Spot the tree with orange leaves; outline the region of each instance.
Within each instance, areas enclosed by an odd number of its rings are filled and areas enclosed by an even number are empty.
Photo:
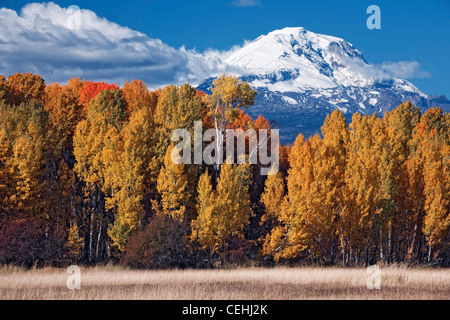
[[[434,108],[426,111],[422,116],[417,126],[414,137],[416,153],[421,158],[420,167],[423,180],[422,188],[423,196],[423,205],[425,213],[423,219],[422,230],[425,236],[428,246],[427,259],[430,263],[434,256],[432,254],[434,247],[436,254],[445,240],[450,229],[450,160],[450,148],[448,140],[449,128],[447,125],[447,120],[440,108]]]
[[[28,102],[32,99],[41,100],[44,94],[45,86],[45,81],[41,76],[29,73],[19,74],[21,73],[16,73],[16,74],[9,76],[7,82],[8,86],[11,96],[11,100],[12,104],[17,105],[23,102]]]
[[[132,114],[131,113],[140,109],[145,108],[149,108],[153,113],[155,109],[157,102],[157,97],[156,93],[149,91],[146,86],[144,82],[140,80],[133,80],[133,81],[125,83],[121,90],[122,96],[126,102],[127,106],[128,113]]]
[[[2,75],[0,75],[0,101],[4,101],[5,103],[9,103],[11,98],[10,90],[8,86],[8,84],[5,77]]]

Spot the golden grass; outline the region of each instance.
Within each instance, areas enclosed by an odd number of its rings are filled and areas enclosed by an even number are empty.
[[[446,300],[450,299],[450,269],[423,269],[392,267],[381,268],[381,290],[368,290],[366,283],[368,276],[365,269],[321,268],[277,268],[271,269],[259,268],[211,270],[181,270],[143,271],[106,267],[81,268],[81,290],[69,290],[66,285],[68,275],[65,269],[36,269],[28,271],[17,268],[2,267],[0,271],[0,299],[34,299],[44,299],[48,300],[59,299],[107,299],[198,300],[278,300],[333,299],[433,299]]]

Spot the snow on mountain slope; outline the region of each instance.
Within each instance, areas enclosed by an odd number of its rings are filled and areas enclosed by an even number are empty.
[[[265,36],[261,36],[228,58],[225,63],[247,69],[249,74],[274,74],[280,82],[284,82],[284,86],[280,86],[280,91],[304,90],[322,88],[331,88],[341,84],[357,83],[361,85],[368,85],[372,80],[366,79],[353,70],[349,69],[346,60],[359,59],[359,63],[366,64],[360,52],[354,49],[351,45],[339,38],[315,34],[302,28],[286,28],[281,30],[274,31]],[[257,83],[262,86],[270,84],[267,78]],[[284,79],[287,72],[291,75],[288,80]],[[279,86],[279,83],[275,83],[275,87]]]
[[[437,106],[450,110],[450,101],[443,97],[428,96],[408,81],[392,77],[381,69],[367,63],[362,54],[349,43],[337,37],[317,34],[301,28],[284,28],[259,37],[227,58],[224,63],[237,70],[242,70],[239,76],[250,83],[258,92],[255,104],[247,110],[253,117],[261,114],[280,127],[282,142],[292,142],[301,131],[306,137],[319,131],[327,114],[338,108],[350,119],[354,112],[369,114],[381,114],[397,106],[404,101],[410,100],[422,109]],[[205,91],[209,91],[213,77],[198,87]]]

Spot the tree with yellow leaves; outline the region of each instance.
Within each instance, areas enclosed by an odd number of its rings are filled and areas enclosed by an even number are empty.
[[[223,145],[226,129],[240,114],[239,109],[245,109],[254,104],[257,92],[246,82],[241,81],[238,77],[232,76],[226,76],[225,74],[213,81],[211,89],[212,94],[205,97],[205,101],[207,102],[209,111],[212,115],[216,136],[215,141],[216,147],[215,149],[218,153],[216,157],[219,160],[215,164],[215,179],[217,179],[220,171],[220,167],[223,162]]]
[[[316,204],[315,208],[319,211],[316,214],[323,222],[327,227],[321,233],[320,238],[323,243],[321,250],[329,263],[334,263],[334,260],[337,255],[338,245],[337,239],[338,223],[344,207],[344,196],[346,188],[345,179],[345,175],[347,164],[348,147],[350,136],[348,125],[343,113],[339,110],[335,110],[331,114],[327,116],[321,129],[323,137],[323,143],[319,143],[315,149],[314,174],[316,182],[314,186],[314,200]],[[321,210],[325,214],[320,214]]]
[[[67,231],[65,227],[70,215],[73,214],[73,206],[69,199],[73,198],[73,191],[70,183],[66,183],[63,177],[63,165],[60,157],[62,149],[63,137],[60,131],[51,121],[51,116],[40,101],[33,99],[29,102],[18,105],[5,105],[0,102],[0,111],[2,115],[0,122],[0,183],[3,187],[0,207],[6,208],[5,212],[12,218],[17,214],[22,214],[25,219],[33,219],[45,227],[44,243],[48,246],[49,260],[63,257],[63,243],[66,239]]]
[[[421,218],[423,205],[419,205],[422,197],[417,191],[422,189],[420,186],[422,179],[419,174],[417,164],[418,157],[412,153],[412,138],[414,130],[420,118],[420,110],[408,101],[389,112],[385,113],[383,120],[385,131],[384,138],[378,141],[383,144],[380,165],[381,184],[384,200],[383,208],[385,220],[385,247],[387,248],[386,261],[404,261],[410,256],[418,238],[417,233]]]
[[[275,228],[271,234],[267,236],[263,251],[266,254],[274,255],[276,260],[283,258],[293,258],[299,255],[303,251],[307,251],[309,258],[315,261],[325,260],[333,264],[337,249],[337,223],[344,207],[343,196],[345,185],[346,153],[349,136],[347,124],[345,119],[340,111],[336,111],[327,117],[322,128],[323,138],[316,134],[307,141],[300,135],[297,139],[291,151],[289,161],[292,165],[287,179],[288,187],[288,192],[285,199],[279,197],[280,193],[275,196],[275,192],[267,189],[263,196],[263,202],[275,201],[279,224]],[[272,183],[280,179],[269,177],[266,183]],[[281,185],[279,191],[283,190],[283,186]]]
[[[120,132],[125,124],[126,118],[126,105],[118,90],[102,90],[90,103],[87,119],[80,122],[77,126],[74,137],[74,154],[76,161],[74,170],[85,183],[84,192],[84,209],[87,220],[83,230],[87,244],[85,252],[88,260],[99,259],[110,254],[110,244],[107,236],[111,221],[114,214],[112,206],[107,203],[107,198],[113,198],[115,190],[111,181],[115,176],[111,177],[111,167],[114,162],[111,158],[119,159],[118,146]]]
[[[280,170],[276,174],[268,175],[268,176],[265,182],[265,187],[264,192],[261,196],[261,201],[264,206],[265,210],[264,214],[261,218],[261,225],[267,222],[271,225],[276,224],[277,214],[281,207],[285,194],[285,183],[283,175]]]
[[[386,138],[384,125],[381,119],[374,114],[373,116],[361,115],[357,113],[353,116],[350,126],[350,134],[345,181],[346,187],[344,197],[345,207],[341,214],[339,232],[341,243],[343,264],[370,264],[369,258],[376,259],[376,255],[368,252],[369,248],[376,248],[382,236],[380,215],[383,211],[384,199],[384,194],[381,187],[380,164],[382,160],[383,144],[378,140]],[[383,255],[382,248],[379,255]]]
[[[15,184],[14,176],[14,172],[11,159],[12,157],[12,145],[6,132],[4,128],[0,127],[0,209],[1,213],[0,218],[0,222],[2,222],[8,218],[8,215],[12,214],[13,209],[15,205],[11,202],[11,198],[14,194]],[[0,102],[0,110],[2,110],[4,106],[1,106],[2,102]]]
[[[161,164],[162,164],[166,151],[171,143],[171,137],[174,130],[179,129],[188,129],[192,137],[194,134],[194,121],[201,121],[205,111],[206,106],[198,95],[196,90],[188,84],[185,84],[180,86],[171,85],[164,88],[159,96],[155,112],[155,122],[157,126],[158,141],[161,154],[159,159]]]
[[[16,208],[21,208],[34,217],[44,217],[48,215],[48,210],[46,202],[51,194],[48,189],[51,172],[51,165],[61,150],[61,138],[51,125],[50,116],[39,101],[33,101],[15,106],[0,105],[0,112],[2,116],[0,120],[0,130],[3,130],[3,165],[14,182],[14,187],[10,190],[9,199]]]
[[[170,144],[172,143],[171,138],[174,131],[178,129],[187,129],[193,138],[194,134],[194,126],[196,121],[202,121],[206,110],[206,106],[199,95],[197,90],[188,84],[179,86],[171,85],[164,88],[159,94],[158,101],[154,115],[156,150],[151,166],[157,177],[160,169],[163,164],[165,155]],[[189,177],[188,186],[188,192],[195,197],[199,175],[201,170],[201,165],[190,165],[185,168]],[[196,208],[191,203],[189,210],[192,212]]]
[[[191,225],[192,229],[191,240],[198,241],[203,249],[210,248],[211,250],[215,247],[217,242],[213,227],[215,210],[215,193],[211,181],[211,177],[207,171],[200,176],[198,184],[197,211],[198,215],[197,219],[192,221]]]
[[[270,241],[270,232],[276,228],[280,228],[280,211],[282,207],[285,196],[286,189],[283,174],[279,170],[276,174],[268,175],[265,184],[265,188],[260,200],[264,207],[264,212],[261,218],[260,223],[266,231],[261,239],[263,242],[263,254],[270,255],[272,250],[271,246],[268,242]]]
[[[190,196],[187,191],[188,185],[188,177],[185,173],[185,166],[183,163],[177,164],[172,160],[172,150],[174,150],[174,146],[169,146],[164,159],[164,164],[158,177],[157,186],[158,191],[161,196],[161,208],[160,212],[169,216],[181,222],[185,221],[185,218],[187,214],[187,209]]]
[[[137,232],[143,221],[146,209],[150,203],[149,196],[155,192],[153,186],[156,182],[157,174],[152,163],[155,154],[154,127],[152,112],[149,108],[142,108],[132,113],[129,121],[116,137],[114,133],[107,139],[108,143],[103,152],[103,161],[106,165],[105,187],[107,209],[113,213],[114,223],[109,233],[114,245],[123,250],[128,242],[130,236]]]
[[[192,230],[191,239],[198,242],[203,249],[209,249],[211,254],[218,252],[223,257],[227,243],[232,237],[240,238],[244,236],[244,227],[249,223],[249,219],[252,213],[251,204],[248,191],[251,180],[251,166],[247,164],[243,165],[234,165],[224,164],[223,168],[215,190],[213,190],[210,175],[206,172],[200,177],[198,191],[198,215],[197,219],[192,221]]]
[[[278,223],[266,237],[263,249],[263,254],[268,255],[272,255],[275,260],[295,258],[307,248],[308,228],[306,219],[307,209],[307,201],[305,194],[304,188],[308,188],[312,180],[312,155],[311,144],[300,134],[297,138],[290,152],[289,159],[291,163],[287,180],[287,195],[283,200],[280,207],[277,212],[277,217]]]

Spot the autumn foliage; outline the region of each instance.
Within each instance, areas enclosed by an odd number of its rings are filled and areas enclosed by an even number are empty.
[[[89,264],[113,261],[140,268],[199,267],[252,262],[263,264],[294,262],[351,266],[371,265],[377,262],[450,265],[450,115],[435,107],[423,113],[408,101],[383,115],[354,114],[350,123],[338,109],[327,116],[320,133],[310,137],[298,136],[294,144],[280,147],[280,171],[262,177],[257,164],[175,164],[170,156],[176,147],[170,136],[175,129],[187,128],[193,137],[194,123],[200,121],[203,131],[211,128],[220,134],[229,129],[271,129],[270,122],[261,116],[254,120],[244,111],[255,102],[256,91],[238,78],[224,75],[215,80],[210,94],[199,91],[188,84],[172,85],[152,92],[141,80],[132,80],[122,85],[73,79],[66,84],[48,84],[38,75],[18,73],[8,77],[0,76],[0,263],[26,265],[64,265],[75,262]]]

